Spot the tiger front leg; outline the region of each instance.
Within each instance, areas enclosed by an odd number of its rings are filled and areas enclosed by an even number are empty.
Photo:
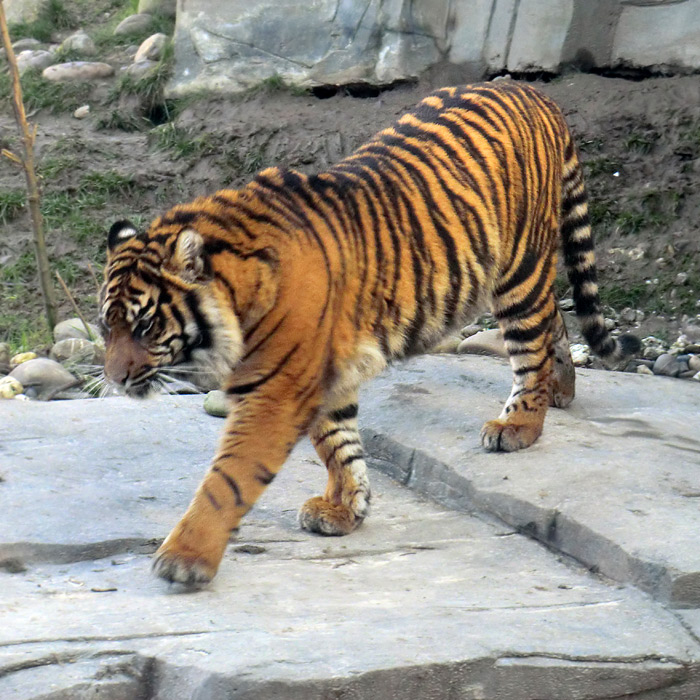
[[[369,512],[370,488],[361,440],[357,428],[357,415],[358,409],[356,392],[351,392],[324,408],[312,426],[310,432],[310,437],[319,456],[327,466],[328,480],[324,496],[308,499],[299,512],[299,522],[304,529],[326,535],[345,535],[354,530],[364,519]]]
[[[154,573],[165,580],[190,585],[199,585],[209,582],[216,574],[232,532],[275,477],[302,432],[294,418],[299,418],[299,407],[286,405],[283,401],[268,401],[263,397],[248,395],[235,406],[228,416],[217,454],[208,472],[200,484],[187,511],[156,552],[153,564]]]

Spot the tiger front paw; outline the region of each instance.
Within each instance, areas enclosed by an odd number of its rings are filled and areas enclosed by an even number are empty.
[[[333,504],[320,497],[314,497],[305,502],[299,512],[299,522],[301,527],[311,532],[333,536],[340,536],[348,534],[358,527],[364,519],[368,509],[367,505],[358,513],[349,507],[341,504]]]
[[[180,524],[174,529],[155,553],[152,568],[155,575],[171,583],[178,583],[192,587],[201,586],[210,582],[216,574],[228,541],[228,537],[220,538],[202,533],[196,536],[191,528]],[[207,545],[202,548],[201,544]]]
[[[498,451],[511,452],[531,446],[542,433],[542,425],[531,423],[519,424],[499,419],[486,422],[481,431],[481,443],[487,451]]]

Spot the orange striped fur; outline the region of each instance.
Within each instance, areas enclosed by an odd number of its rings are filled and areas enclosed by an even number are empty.
[[[600,310],[585,187],[577,153],[560,111],[548,98],[529,86],[506,82],[439,90],[348,158],[314,177],[279,168],[266,169],[240,191],[225,190],[173,208],[140,234],[126,221],[112,226],[101,311],[107,337],[106,375],[133,396],[147,395],[160,368],[191,359],[214,364],[233,403],[212,465],[184,516],[158,550],[154,566],[159,577],[192,585],[213,578],[231,533],[277,473],[300,436],[308,434],[329,471],[326,493],[305,503],[299,516],[302,527],[326,534],[345,534],[357,526],[368,512],[370,492],[356,418],[358,386],[394,359],[423,350],[488,304],[499,321],[513,368],[514,386],[500,416],[484,425],[481,440],[487,450],[515,450],[532,444],[541,433],[548,405],[566,406],[574,397],[574,372],[564,325],[553,291],[557,251],[561,245],[584,335],[598,355],[615,360],[636,349],[635,338],[613,339],[606,331]]]

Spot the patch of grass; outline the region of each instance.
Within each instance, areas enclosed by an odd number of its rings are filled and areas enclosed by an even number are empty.
[[[255,173],[262,169],[266,161],[266,148],[262,145],[254,146],[246,150],[239,149],[234,144],[228,144],[224,149],[222,156],[219,160],[219,165],[224,169],[239,175]]]
[[[169,151],[174,159],[197,159],[214,153],[216,149],[215,145],[208,134],[196,135],[191,130],[169,122],[153,129],[149,134],[149,143],[156,149]]]
[[[141,131],[150,124],[144,117],[134,114],[128,113],[118,109],[112,109],[107,114],[100,117],[97,121],[95,126],[97,130],[119,130],[127,132]]]
[[[23,38],[34,38],[45,43],[51,42],[54,33],[58,30],[77,28],[78,24],[75,14],[66,7],[62,0],[46,0],[40,7],[36,20],[29,22],[13,23],[9,28],[9,32],[13,41]]]
[[[24,103],[27,112],[47,108],[53,113],[58,113],[72,111],[87,101],[93,89],[91,85],[85,83],[55,82],[45,80],[37,70],[27,70],[20,78]],[[0,73],[0,102],[10,100],[12,93],[10,77],[8,73]]]
[[[117,14],[95,32],[93,38],[97,47],[101,51],[118,48],[123,48],[127,46],[140,43],[153,34],[160,33],[172,36],[174,29],[174,18],[157,13],[151,13],[152,21],[145,29],[127,34],[114,35],[114,29],[122,20],[138,11],[138,2],[134,10],[131,3]]]
[[[5,190],[0,192],[0,223],[6,224],[18,216],[24,208],[26,201],[26,193],[22,190]]]
[[[249,88],[241,94],[241,97],[247,97],[262,93],[267,94],[285,92],[297,96],[305,96],[309,94],[309,90],[305,88],[295,85],[286,82],[283,77],[276,73],[271,76],[263,80],[259,83]]]
[[[37,169],[40,176],[43,180],[51,180],[61,173],[83,167],[75,157],[66,155],[59,155],[57,156],[48,156],[42,159],[39,164]]]
[[[51,344],[52,336],[43,318],[31,318],[23,314],[9,313],[0,312],[0,342],[7,342],[10,346],[10,351],[12,355]]]
[[[584,169],[587,178],[595,177],[602,174],[612,174],[619,171],[621,167],[621,163],[616,159],[605,156],[589,159],[584,162]]]
[[[627,307],[638,308],[642,302],[648,295],[648,290],[646,286],[642,284],[628,286],[614,285],[605,286],[599,288],[599,294],[602,304],[608,306],[618,309]]]
[[[652,129],[635,130],[626,138],[624,143],[627,150],[637,151],[642,154],[649,154],[654,148],[660,136],[659,133]]]

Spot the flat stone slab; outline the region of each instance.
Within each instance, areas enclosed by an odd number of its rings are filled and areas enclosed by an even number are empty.
[[[442,507],[374,472],[372,515],[359,530],[346,538],[325,538],[300,531],[295,521],[298,506],[324,487],[325,473],[307,442],[300,446],[242,526],[211,586],[191,594],[150,576],[148,555],[182,512],[209,461],[222,421],[202,412],[202,396],[135,401],[119,398],[49,403],[5,402],[0,405],[0,557],[6,570],[0,576],[0,698],[68,700],[85,697],[171,700],[237,698],[275,700],[430,698],[534,700],[589,700],[618,697],[690,700],[700,695],[700,645],[678,616],[633,587],[608,583],[509,527]]]
[[[542,437],[530,448],[512,454],[488,453],[480,447],[479,432],[484,421],[497,417],[510,391],[511,375],[507,361],[482,357],[425,356],[399,364],[368,385],[360,399],[360,422],[366,447],[374,465],[408,485],[454,508],[489,512],[523,532],[621,582],[631,583],[676,607],[700,607],[700,434],[700,384],[676,379],[577,369],[577,397],[567,410],[549,409]]]

